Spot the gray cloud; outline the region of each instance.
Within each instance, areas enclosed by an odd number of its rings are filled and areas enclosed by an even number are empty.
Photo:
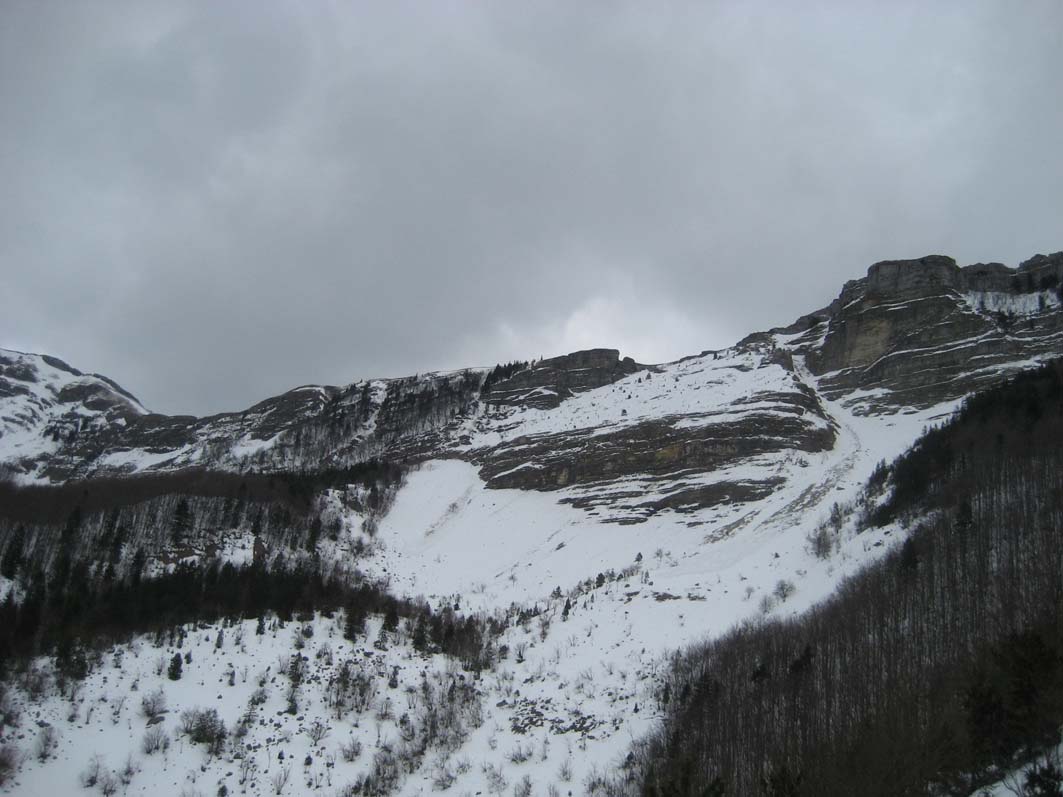
[[[942,252],[964,261],[1018,259],[1063,247],[1063,102],[1063,7],[1056,3],[949,3],[579,4],[71,3],[8,3],[0,14],[0,201],[0,263],[4,285],[0,345],[55,353],[81,368],[108,373],[160,411],[201,413],[236,408],[303,382],[337,382],[553,354],[590,345],[616,345],[642,361],[659,361],[721,345],[823,305],[874,260]]]

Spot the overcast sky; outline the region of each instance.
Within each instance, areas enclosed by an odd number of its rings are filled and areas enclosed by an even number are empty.
[[[79,368],[111,375],[156,411],[202,413],[236,409],[304,382],[335,383],[544,356],[595,346],[615,347],[643,362],[660,362],[729,343],[822,306],[877,260],[943,253],[963,263],[997,260],[1013,265],[1033,254],[1063,249],[1063,2],[726,2],[714,3],[480,2],[102,2],[5,0],[0,12],[0,346],[56,354]]]

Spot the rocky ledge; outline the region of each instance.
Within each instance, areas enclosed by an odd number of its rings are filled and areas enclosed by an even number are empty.
[[[1037,357],[1058,355],[1063,341],[1063,253],[1035,256],[1015,269],[996,263],[959,267],[951,258],[935,255],[913,260],[885,261],[871,265],[866,278],[848,283],[832,305],[775,334],[780,343],[805,356],[810,371],[820,377],[820,387],[828,398],[849,398],[863,412],[928,406],[964,396]]]
[[[541,409],[556,408],[563,400],[581,392],[610,384],[646,366],[640,366],[630,357],[621,358],[617,349],[590,349],[539,361],[528,368],[496,384],[482,397],[489,407],[523,406]]]

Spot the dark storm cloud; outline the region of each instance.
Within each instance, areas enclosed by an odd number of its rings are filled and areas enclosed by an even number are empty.
[[[1059,3],[823,3],[611,4],[69,3],[8,2],[0,12],[0,263],[4,282],[0,345],[47,351],[117,378],[155,410],[198,413],[237,408],[302,382],[335,382],[552,354],[590,345],[614,345],[646,362],[720,346],[823,305],[874,260],[943,252],[963,262],[1018,259],[1063,247],[1063,81],[1063,12]]]

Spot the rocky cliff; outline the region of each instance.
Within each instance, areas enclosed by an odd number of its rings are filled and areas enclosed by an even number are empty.
[[[608,385],[640,369],[631,357],[621,359],[619,351],[614,349],[591,349],[540,361],[493,386],[482,398],[488,406],[515,406],[554,409],[565,399],[584,391]]]
[[[1063,252],[1049,256],[1039,255],[1012,269],[1000,264],[978,264],[960,269],[950,257],[930,256],[916,260],[886,261],[872,265],[864,279],[847,283],[839,297],[821,312],[805,317],[791,327],[773,331],[776,342],[803,356],[825,396],[844,399],[864,412],[928,406],[960,397],[1035,359],[1060,353],[1063,336],[1060,289],[1063,279]]]

